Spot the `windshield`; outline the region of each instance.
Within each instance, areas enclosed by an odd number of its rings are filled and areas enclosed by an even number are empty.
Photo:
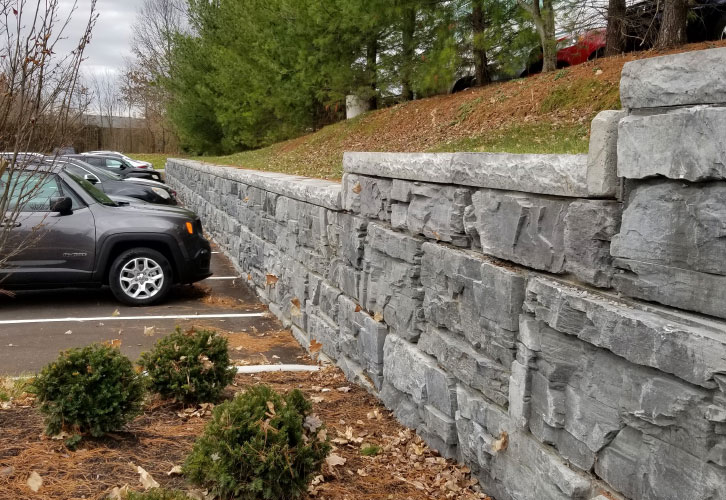
[[[83,189],[95,200],[99,203],[108,206],[118,206],[114,201],[110,199],[107,195],[98,189],[90,182],[71,173],[66,171],[67,175],[71,178]]]
[[[79,160],[79,161],[84,169],[88,170],[98,177],[102,182],[106,180],[115,180],[113,181],[124,180],[120,175],[95,166],[89,164],[85,162]]]

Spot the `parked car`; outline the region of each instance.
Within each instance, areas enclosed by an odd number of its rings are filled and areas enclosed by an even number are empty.
[[[97,154],[86,154],[68,155],[65,157],[79,159],[94,166],[105,169],[118,174],[125,179],[128,178],[140,178],[153,180],[159,182],[163,182],[160,174],[153,170],[138,168],[133,166],[132,164],[121,158],[112,156]]]
[[[130,164],[138,168],[149,169],[153,169],[153,165],[150,163],[145,161],[133,159],[127,156],[122,153],[114,151],[90,151],[85,154],[103,155],[108,156],[112,156],[117,158],[121,158]]]
[[[603,56],[606,44],[606,29],[595,29],[578,36],[566,36],[560,37],[557,41],[557,60],[556,64],[557,68],[562,68],[582,63]],[[542,71],[543,63],[542,47],[537,47],[531,51],[527,66],[522,72],[520,76],[524,77],[530,74],[538,73]]]
[[[118,196],[122,196],[139,199],[150,203],[170,205],[176,205],[177,201],[173,190],[166,185],[153,181],[142,179],[124,179],[120,176],[89,164],[76,158],[59,158],[51,161],[65,166],[66,171],[85,179],[114,199]],[[133,182],[137,180],[141,182]]]
[[[193,283],[211,275],[210,266],[211,250],[209,242],[203,236],[201,221],[195,213],[179,207],[156,205],[119,205],[85,179],[68,171],[64,166],[39,162],[14,175],[25,176],[29,186],[35,190],[31,199],[26,200],[3,248],[13,249],[5,267],[0,270],[0,281],[5,289],[38,289],[72,287],[97,287],[108,285],[118,301],[132,305],[148,305],[164,300],[174,283]],[[0,190],[9,182],[7,171],[0,178]],[[47,173],[41,176],[33,173],[39,170]],[[21,242],[31,242],[22,247]]]

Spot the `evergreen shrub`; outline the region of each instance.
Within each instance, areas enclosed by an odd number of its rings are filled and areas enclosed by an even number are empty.
[[[311,480],[320,471],[323,461],[331,449],[321,420],[311,413],[312,405],[299,390],[295,389],[283,397],[266,385],[258,385],[215,408],[212,419],[207,425],[202,436],[197,440],[183,467],[186,477],[191,481],[208,489],[221,498],[280,500],[298,498],[304,495]]]
[[[132,362],[116,348],[104,345],[96,344],[85,347],[72,349],[62,352],[57,360],[44,367],[33,383],[31,390],[37,395],[41,412],[45,415],[46,433],[55,436],[63,431],[72,435],[67,442],[71,446],[78,442],[82,433],[97,437],[107,432],[118,430],[140,413],[145,393],[144,379],[135,371]]]
[[[178,327],[175,332],[159,340],[153,350],[142,354],[139,364],[148,372],[151,390],[160,394],[164,397],[185,403],[213,402],[217,400],[226,386],[233,381],[236,372],[230,363],[227,340],[212,331],[202,330],[183,333]]]

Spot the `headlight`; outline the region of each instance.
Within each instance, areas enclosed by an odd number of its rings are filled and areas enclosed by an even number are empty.
[[[157,187],[152,187],[151,189],[158,195],[162,198],[166,200],[170,199],[170,195],[169,194],[165,189]]]

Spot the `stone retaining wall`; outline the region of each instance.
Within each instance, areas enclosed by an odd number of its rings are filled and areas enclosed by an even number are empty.
[[[404,425],[415,429],[434,448],[469,465],[491,495],[500,500],[551,499],[716,500],[726,498],[726,132],[722,106],[726,100],[726,48],[626,63],[620,88],[625,111],[604,111],[593,121],[590,155],[422,154],[349,153],[345,155],[343,184],[206,165],[188,160],[168,160],[167,178],[185,204],[201,214],[206,228],[301,343],[322,342],[322,352],[337,363],[350,378],[374,392]]]

